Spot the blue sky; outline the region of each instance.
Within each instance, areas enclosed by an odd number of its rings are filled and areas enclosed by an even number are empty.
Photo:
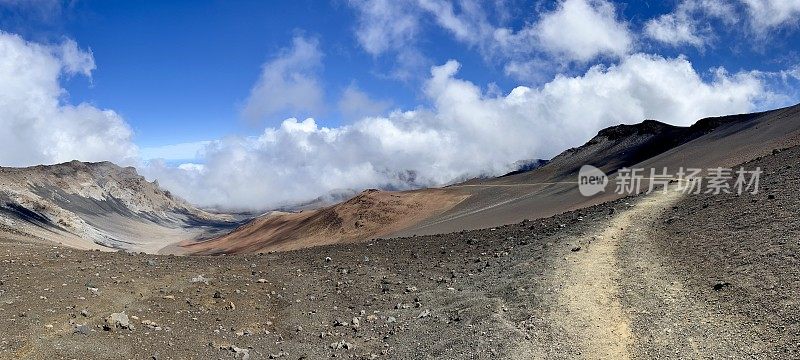
[[[88,101],[101,107],[111,107],[125,117],[135,132],[135,143],[143,147],[216,139],[226,135],[258,133],[266,125],[275,125],[288,116],[314,115],[323,125],[334,126],[349,120],[336,110],[335,99],[352,83],[374,98],[390,101],[393,107],[413,108],[424,101],[419,94],[418,83],[425,74],[416,79],[393,79],[388,75],[393,65],[392,55],[374,56],[361,48],[356,37],[357,13],[344,1],[123,1],[89,1],[67,3],[55,15],[27,14],[27,21],[18,21],[6,30],[24,34],[29,40],[58,41],[65,37],[73,39],[82,47],[92,49],[97,67],[90,78],[74,78],[65,85],[72,102]],[[298,34],[318,38],[325,68],[320,70],[327,104],[321,113],[303,114],[286,111],[256,123],[242,119],[240,108],[265,61],[290,45],[292,37]],[[684,54],[700,69],[722,66],[730,70],[749,69],[775,71],[797,62],[800,39],[795,31],[782,30],[767,49],[758,48],[758,43],[743,45],[737,43],[749,36],[721,31],[716,34],[721,38],[710,48],[699,50],[693,47],[674,48],[656,43],[644,43],[643,47],[666,56]],[[430,20],[425,20],[417,44],[431,66],[456,58],[462,65],[461,77],[481,86],[496,83],[505,93],[518,84],[531,84],[505,75],[501,64],[486,61],[475,49],[460,43]],[[667,1],[635,1],[616,4],[620,12],[635,29],[651,18],[671,11],[675,3]],[[509,3],[511,18],[503,22],[513,28],[537,20],[537,9],[551,9],[558,5],[554,2],[517,1]],[[571,66],[566,72],[578,73],[591,64]],[[777,47],[781,56],[773,56]]]
[[[52,66],[32,67],[23,74],[9,61],[5,81],[32,88],[58,103],[30,119],[19,116],[24,110],[0,112],[0,121],[23,128],[7,137],[32,146],[26,158],[0,158],[7,165],[24,165],[68,159],[110,160],[139,167],[142,172],[195,203],[233,207],[258,207],[249,201],[276,204],[311,198],[339,188],[387,187],[396,188],[440,185],[463,177],[501,173],[520,158],[547,158],[588,139],[602,127],[652,118],[685,126],[701,117],[790,105],[798,101],[797,84],[800,73],[800,1],[746,0],[607,1],[601,0],[531,1],[511,0],[481,1],[464,0],[190,1],[0,0],[0,29],[7,47],[0,60],[21,52]],[[0,89],[0,100],[30,110],[40,100]],[[216,181],[223,174],[231,174],[249,192],[236,195]],[[249,185],[267,179],[256,196]],[[187,190],[190,184],[214,195]],[[49,147],[48,135],[59,140]],[[254,163],[261,171],[244,169]]]

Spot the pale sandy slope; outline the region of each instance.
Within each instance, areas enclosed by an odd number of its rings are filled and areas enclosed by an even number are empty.
[[[761,114],[702,120],[691,128],[677,128],[664,125],[634,129],[617,139],[601,134],[582,147],[570,150],[558,156],[549,164],[532,172],[485,181],[468,183],[470,187],[456,186],[449,189],[450,193],[469,196],[466,200],[438,216],[432,217],[394,234],[400,236],[444,233],[469,229],[478,229],[548,216],[618,198],[610,186],[606,194],[588,198],[581,196],[577,189],[577,170],[584,164],[596,165],[610,174],[622,166],[642,168],[648,173],[651,168],[660,169],[667,167],[673,174],[681,167],[696,167],[705,169],[720,166],[729,167],[770,153],[774,150],[800,144],[800,105]],[[671,148],[670,140],[678,141],[678,146]]]
[[[55,243],[77,248],[109,250],[120,249],[155,253],[172,243],[195,238],[214,231],[233,228],[236,224],[230,216],[209,213],[196,208],[139,176],[134,168],[123,168],[108,162],[88,163],[74,161],[69,163],[21,168],[0,168],[0,235],[31,241]]]

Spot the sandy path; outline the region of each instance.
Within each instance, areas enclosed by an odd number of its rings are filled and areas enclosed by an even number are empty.
[[[616,215],[605,228],[594,234],[588,235],[588,239],[580,239],[583,246],[567,256],[567,265],[562,269],[556,271],[556,281],[560,282],[559,306],[553,313],[553,321],[560,324],[562,328],[574,342],[582,357],[589,359],[630,359],[634,340],[629,317],[620,300],[622,288],[621,281],[621,267],[618,258],[618,250],[623,239],[638,236],[637,228],[647,227],[664,210],[679,200],[682,193],[670,190],[666,192],[659,191],[641,199],[631,208]]]

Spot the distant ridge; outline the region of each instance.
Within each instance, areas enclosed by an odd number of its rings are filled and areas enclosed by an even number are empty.
[[[613,126],[602,130],[583,145],[566,150],[548,162],[540,161],[532,162],[534,169],[527,171],[516,171],[501,177],[489,179],[474,179],[439,189],[373,194],[363,193],[343,203],[296,215],[267,214],[224,236],[201,243],[184,243],[188,251],[204,254],[260,252],[293,249],[333,243],[362,241],[377,237],[427,235],[491,227],[544,217],[613,200],[622,196],[609,192],[593,197],[583,197],[578,191],[575,182],[578,170],[585,164],[593,165],[612,175],[621,167],[668,168],[675,169],[680,166],[732,166],[770,153],[773,149],[800,144],[800,105],[758,113],[705,118],[688,127],[673,126],[654,120],[646,120],[638,124]],[[424,216],[385,217],[387,209],[396,206],[414,206],[421,197],[427,206]],[[358,218],[381,218],[376,229],[393,229],[389,231],[375,231],[376,227],[355,227]],[[357,219],[344,217],[340,215],[346,209],[356,209]],[[434,199],[453,199],[441,203]]]
[[[180,241],[176,237],[195,237],[195,232],[236,226],[234,219],[228,216],[214,214],[198,209],[158,187],[155,182],[148,182],[132,167],[120,167],[110,162],[88,162],[72,161],[67,163],[17,168],[0,168],[0,232],[42,240],[56,241],[80,248],[101,248],[155,251],[168,245],[169,241]]]

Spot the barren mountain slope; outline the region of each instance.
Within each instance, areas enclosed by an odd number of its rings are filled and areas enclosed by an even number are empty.
[[[240,253],[249,253],[262,251],[287,250],[337,243],[348,243],[382,236],[396,231],[452,207],[464,198],[439,190],[433,189],[398,193],[374,190],[367,190],[345,202],[325,208],[294,213],[274,213],[263,216],[237,229],[229,234],[210,240],[202,242],[187,241],[183,243],[185,249],[195,254]]]
[[[552,217],[489,229],[325,246],[273,254],[196,257],[174,257],[86,251],[0,240],[0,358],[19,359],[84,358],[99,359],[242,359],[319,359],[331,357],[361,359],[588,359],[734,358],[783,359],[800,357],[800,307],[797,300],[800,289],[800,242],[800,197],[796,186],[800,178],[800,148],[796,147],[757,159],[747,166],[764,168],[762,192],[754,195],[683,195],[672,192],[630,197]],[[115,325],[104,331],[105,319],[114,312],[128,316],[127,328]]]
[[[0,231],[16,237],[42,241],[52,241],[83,249],[108,248],[155,252],[173,242],[195,237],[205,232],[213,232],[220,228],[231,228],[235,225],[229,216],[212,214],[198,209],[160,189],[157,184],[148,182],[136,173],[135,168],[121,168],[111,163],[86,163],[75,161],[69,163],[23,168],[0,168]]]
[[[600,131],[598,135],[581,147],[566,151],[541,168],[528,173],[449,187],[451,191],[470,196],[465,200],[439,216],[430,218],[393,235],[401,236],[431,234],[495,226],[528,219],[544,217],[618,198],[613,192],[614,172],[621,167],[644,168],[647,175],[652,168],[660,171],[665,166],[672,175],[681,167],[696,167],[704,169],[721,166],[732,166],[769,153],[774,149],[800,144],[800,105],[762,113],[738,115],[704,119],[687,128],[673,127],[650,120],[636,125],[622,125]],[[597,166],[612,176],[611,183],[604,194],[588,198],[581,195],[577,188],[577,172],[584,163]]]
[[[437,190],[428,190],[428,194],[437,194],[438,199],[451,199],[455,201],[427,200],[419,211],[413,211],[414,217],[381,215],[391,204],[382,202],[382,198],[357,206],[361,217],[383,217],[379,232],[368,228],[358,231],[344,229],[348,222],[341,222],[338,217],[306,214],[269,215],[235,231],[219,240],[190,246],[190,250],[207,254],[231,251],[257,251],[282,250],[343,241],[348,242],[378,237],[427,235],[490,227],[548,216],[620,198],[610,184],[605,193],[592,197],[583,197],[577,190],[577,173],[581,166],[589,164],[600,168],[613,176],[617,169],[624,167],[666,168],[673,174],[681,167],[702,167],[730,166],[769,153],[774,149],[800,143],[800,105],[768,112],[703,119],[690,127],[677,127],[650,120],[634,125],[620,125],[605,129],[581,147],[567,150],[543,166],[532,171],[486,180],[474,180]],[[399,201],[410,207],[416,206],[417,192],[397,192],[385,200]],[[321,210],[320,214],[337,213],[336,207],[349,207],[348,202]]]

